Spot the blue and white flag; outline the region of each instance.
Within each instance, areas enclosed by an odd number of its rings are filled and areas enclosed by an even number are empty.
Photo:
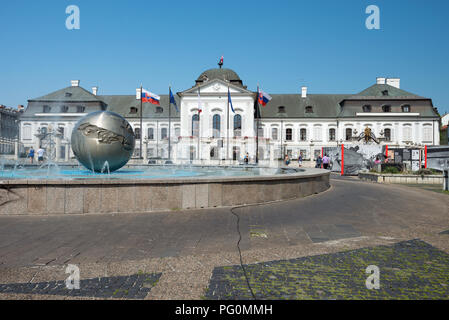
[[[229,89],[229,86],[228,89],[228,104],[230,104],[232,112],[235,113],[232,103],[231,97]]]
[[[169,90],[169,103],[173,104],[175,107],[177,112],[179,113],[179,108],[178,110],[177,104],[171,90],[171,87]]]

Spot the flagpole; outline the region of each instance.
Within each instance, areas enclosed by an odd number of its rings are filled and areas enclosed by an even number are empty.
[[[172,159],[171,158],[171,105],[170,98],[171,88],[169,85],[169,102],[168,106],[169,112],[169,120],[168,137],[168,160]]]
[[[229,87],[229,83],[228,85],[228,91],[227,108],[227,147],[226,160],[229,160],[229,101],[230,96]]]
[[[143,159],[142,152],[142,146],[143,128],[143,124],[142,126],[143,119],[143,115],[142,111],[143,107],[142,98],[142,85],[141,83],[140,92],[140,159]]]
[[[258,156],[259,152],[258,148],[259,144],[259,94],[259,84],[257,87],[256,107],[256,146],[256,164],[258,164],[259,160]]]
[[[200,113],[201,115],[200,109],[200,105],[198,107],[198,143],[197,150],[198,154],[197,156],[197,160],[200,160]],[[200,89],[198,86],[198,94],[200,100]],[[200,103],[200,101],[198,102]]]

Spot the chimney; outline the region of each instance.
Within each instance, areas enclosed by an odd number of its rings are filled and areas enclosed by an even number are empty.
[[[80,80],[71,80],[71,86],[74,87],[79,87]]]
[[[136,100],[140,100],[141,98],[141,88],[137,88],[136,91]]]
[[[307,96],[307,88],[306,86],[302,86],[301,89],[301,96],[302,98],[306,98]]]
[[[96,96],[98,92],[98,86],[94,86],[93,88],[92,86],[92,91],[93,95],[95,95]]]
[[[386,82],[386,78],[384,77],[377,77],[376,79],[376,83],[379,84],[385,84]]]
[[[400,78],[387,78],[386,80],[386,84],[394,87],[400,89]]]

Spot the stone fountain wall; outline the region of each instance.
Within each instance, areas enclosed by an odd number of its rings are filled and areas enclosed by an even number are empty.
[[[176,211],[191,209],[234,206],[263,203],[304,197],[325,191],[329,188],[329,171],[318,169],[310,169],[305,172],[281,175],[252,177],[196,178],[160,180],[79,180],[75,181],[47,180],[6,180],[0,181],[0,215],[47,215],[70,214],[123,213],[136,213],[164,211]]]

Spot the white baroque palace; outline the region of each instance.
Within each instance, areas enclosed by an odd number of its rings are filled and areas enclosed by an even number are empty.
[[[142,110],[142,131],[140,127],[140,89],[136,89],[136,95],[98,95],[98,86],[89,91],[81,88],[79,80],[71,80],[71,86],[29,101],[20,119],[20,139],[26,149],[32,146],[36,149],[41,146],[47,150],[47,156],[57,161],[73,161],[74,157],[70,145],[71,131],[79,118],[93,111],[108,110],[120,114],[130,122],[136,135],[135,163],[141,156],[145,161],[161,162],[168,159],[169,135],[170,139],[170,160],[176,163],[228,164],[240,162],[247,152],[251,163],[255,161],[257,144],[259,162],[263,164],[274,164],[287,153],[294,160],[301,153],[304,160],[313,161],[324,147],[360,144],[358,137],[368,126],[379,144],[397,147],[439,145],[439,119],[431,100],[400,89],[400,79],[377,78],[376,83],[361,92],[353,94],[310,94],[307,87],[300,88],[296,94],[271,94],[272,100],[264,107],[260,106],[260,116],[258,122],[255,110],[256,92],[248,90],[239,77],[232,69],[209,69],[200,75],[192,87],[175,95],[179,113],[169,101],[168,95],[161,95],[160,106],[144,103]],[[228,90],[230,91],[234,113],[228,107]],[[203,111],[198,115],[199,100]],[[255,130],[259,122],[259,133]]]

